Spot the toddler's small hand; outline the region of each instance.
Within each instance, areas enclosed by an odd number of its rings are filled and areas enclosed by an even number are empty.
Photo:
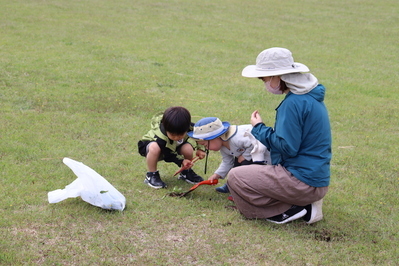
[[[196,152],[196,156],[200,157],[198,158],[201,159],[205,158],[206,154],[205,152],[201,150],[197,150]]]
[[[214,181],[212,180],[217,180],[222,177],[216,174],[211,175],[208,179],[208,180]]]

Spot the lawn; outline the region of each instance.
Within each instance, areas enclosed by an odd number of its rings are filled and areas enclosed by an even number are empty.
[[[399,183],[399,100],[397,84],[399,74],[399,5],[396,0],[365,1],[304,1],[172,0],[167,1],[43,0],[0,0],[0,186],[2,190],[0,217],[0,265],[330,265],[397,265],[399,261],[398,243]],[[146,170],[145,160],[137,153],[137,142],[149,129],[151,116],[171,106],[180,105],[190,109],[194,122],[205,116],[216,116],[233,124],[248,124],[251,112],[258,109],[267,125],[273,125],[276,107],[283,97],[266,93],[260,80],[241,77],[241,70],[253,62],[260,51],[275,46],[291,49],[296,61],[306,64],[327,89],[326,101],[332,125],[333,149],[330,190],[324,200],[324,219],[310,226],[300,220],[279,226],[262,220],[247,220],[237,212],[224,207],[234,204],[209,186],[202,186],[184,198],[168,197],[169,192],[188,190],[191,186],[173,177],[177,166],[160,162],[159,170],[168,187],[156,191],[143,183]],[[64,156],[82,162],[102,175],[126,197],[126,208],[123,212],[102,210],[76,198],[53,204],[47,202],[47,193],[70,184],[76,177],[62,161]],[[194,170],[206,179],[220,163],[220,154],[211,151],[206,175],[203,160],[197,163]]]

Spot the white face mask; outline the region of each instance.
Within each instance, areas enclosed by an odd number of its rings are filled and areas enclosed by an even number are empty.
[[[265,82],[265,84],[266,90],[270,92],[270,93],[277,94],[281,94],[283,93],[280,88],[281,88],[280,84],[280,80],[278,85],[277,88],[273,88],[271,85],[272,77],[270,80]]]

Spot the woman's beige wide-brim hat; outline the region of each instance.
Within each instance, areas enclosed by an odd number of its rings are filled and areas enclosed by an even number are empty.
[[[257,56],[256,61],[256,65],[250,65],[244,68],[242,72],[242,76],[247,77],[259,77],[278,76],[291,73],[309,72],[309,68],[305,65],[300,63],[294,62],[291,52],[287,49],[278,47],[273,47],[275,48],[270,48],[263,51]]]

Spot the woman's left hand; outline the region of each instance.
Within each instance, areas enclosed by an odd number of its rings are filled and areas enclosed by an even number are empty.
[[[250,119],[252,127],[253,126],[254,126],[259,123],[262,123],[263,121],[258,111],[257,110],[255,111],[251,114],[251,119]]]

